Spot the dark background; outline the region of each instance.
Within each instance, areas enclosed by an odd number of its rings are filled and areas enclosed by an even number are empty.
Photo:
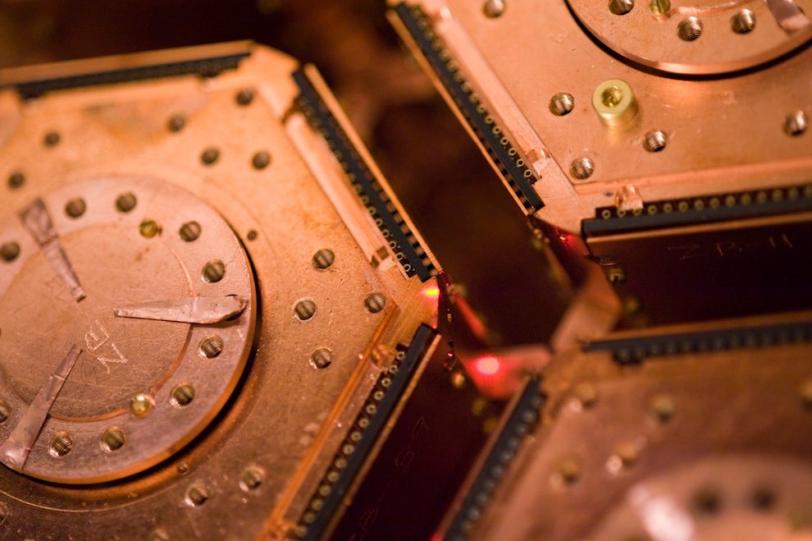
[[[533,247],[530,233],[521,211],[402,44],[386,19],[384,0],[89,0],[54,2],[35,0],[0,0],[0,67],[4,67],[249,38],[284,51],[305,62],[317,64],[411,216],[444,267],[488,325],[492,335],[491,345],[502,346],[547,340],[565,302],[554,285],[543,253]]]

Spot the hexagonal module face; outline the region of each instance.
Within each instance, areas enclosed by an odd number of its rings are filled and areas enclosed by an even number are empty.
[[[342,115],[316,71],[276,51],[243,42],[0,71],[0,194],[0,359],[0,531],[13,536],[44,538],[178,539],[215,537],[252,539],[262,535],[311,537],[322,533],[392,420],[392,414],[437,343],[436,318],[439,292],[433,259]]]
[[[812,112],[812,64],[810,6],[808,0],[718,3],[695,0],[590,2],[572,0],[559,2],[428,0],[391,2],[390,19],[490,160],[514,198],[560,252],[589,257],[606,271],[618,294],[645,316],[647,324],[804,308],[812,304],[812,290],[804,277],[810,272],[812,189],[812,131],[808,126]]]
[[[621,331],[560,354],[516,396],[446,517],[437,537],[450,540],[527,539],[571,540],[654,539],[672,535],[695,539],[721,539],[742,531],[754,539],[791,539],[812,533],[812,438],[808,429],[812,407],[812,367],[807,361],[812,340],[812,314],[808,312],[664,327],[643,331]]]

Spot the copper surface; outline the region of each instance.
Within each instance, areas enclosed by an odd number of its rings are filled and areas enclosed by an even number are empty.
[[[10,418],[0,425],[0,438],[4,440],[73,337],[90,340],[98,355],[85,351],[65,383],[22,474],[0,468],[0,499],[3,507],[2,536],[44,537],[165,539],[205,538],[254,539],[265,525],[276,531],[287,532],[327,466],[322,457],[333,455],[378,373],[387,369],[397,344],[408,344],[418,325],[436,321],[437,297],[423,294],[438,285],[406,276],[360,200],[328,145],[293,103],[298,91],[290,78],[296,61],[269,49],[255,47],[238,68],[215,77],[182,76],[48,93],[44,98],[21,102],[11,90],[0,91],[0,178],[22,170],[26,181],[20,189],[4,186],[1,242],[19,242],[20,257],[0,264],[2,400],[12,404]],[[68,259],[88,296],[76,303],[18,220],[18,212],[39,197],[45,202]],[[251,301],[236,319],[201,317],[187,299],[233,296]],[[73,449],[59,458],[46,450],[56,429],[74,429]],[[194,401],[178,408],[168,395],[179,382],[194,382]],[[99,438],[106,428],[120,428],[126,435],[122,448],[108,452]],[[223,352],[208,359],[199,342],[215,333],[223,338]],[[155,308],[164,310],[157,319],[115,316],[114,310]],[[28,70],[24,73],[68,73],[95,69],[92,61],[73,66]],[[314,265],[314,254],[328,247],[336,257],[328,269]],[[322,347],[333,353],[329,366],[317,369],[310,356]],[[137,196],[137,205],[127,213],[117,208],[117,198],[128,191]],[[368,311],[364,301],[374,292],[386,300],[384,311]],[[87,206],[78,218],[66,213],[65,205],[80,196]],[[202,232],[195,240],[183,239],[182,226],[196,220]],[[226,272],[218,282],[203,268],[217,258]],[[296,306],[306,300],[316,304],[310,319],[298,318]],[[253,156],[263,150],[270,155],[265,167],[256,167]],[[58,145],[42,145],[45,133],[59,132]],[[43,484],[34,475],[82,485]],[[185,120],[179,130],[170,129],[170,119],[179,115]],[[247,103],[236,98],[247,89],[253,97]],[[179,55],[171,51],[158,56],[168,62]],[[4,82],[22,75],[3,70]]]

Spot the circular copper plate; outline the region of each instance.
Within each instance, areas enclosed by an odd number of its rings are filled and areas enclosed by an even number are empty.
[[[619,54],[637,63],[668,72],[683,74],[718,74],[749,68],[773,60],[810,40],[812,36],[812,24],[795,31],[784,30],[768,7],[768,3],[761,0],[675,0],[667,1],[637,0],[633,2],[616,2],[617,5],[634,6],[622,15],[612,11],[613,2],[586,0],[567,0],[573,12],[583,25],[602,43]],[[743,15],[753,24],[752,29],[746,30],[734,19]],[[798,6],[812,13],[812,5],[806,0],[794,0]],[[656,5],[668,8],[662,13],[657,13]]]
[[[242,372],[251,347],[255,318],[253,275],[241,243],[220,215],[198,198],[168,183],[146,178],[118,177],[98,179],[67,185],[42,197],[58,237],[87,296],[77,303],[14,212],[0,224],[0,239],[14,239],[20,246],[19,258],[4,265],[0,288],[0,398],[10,405],[13,416],[3,425],[1,437],[11,429],[73,344],[83,350],[55,403],[22,471],[37,478],[66,483],[85,483],[112,480],[140,471],[173,454],[202,430],[225,404]],[[114,316],[114,308],[151,302],[235,295],[247,301],[247,307],[237,318],[212,325]],[[219,281],[206,280],[204,269],[209,262],[222,262],[225,273]],[[56,435],[68,434],[72,449],[61,457],[51,447]],[[210,358],[201,351],[201,343],[209,337],[223,350]],[[123,445],[111,450],[103,435],[112,431],[123,436]],[[183,386],[182,391],[193,390],[193,399],[183,406],[172,392]],[[66,204],[81,198],[85,211],[75,218]],[[115,204],[122,194],[135,196],[135,207]],[[180,228],[193,222],[196,236]]]

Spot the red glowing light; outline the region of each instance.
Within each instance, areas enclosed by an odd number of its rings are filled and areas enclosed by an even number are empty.
[[[475,363],[476,370],[481,374],[485,376],[492,376],[498,373],[501,367],[500,361],[496,357],[490,356],[486,356],[478,359]]]

